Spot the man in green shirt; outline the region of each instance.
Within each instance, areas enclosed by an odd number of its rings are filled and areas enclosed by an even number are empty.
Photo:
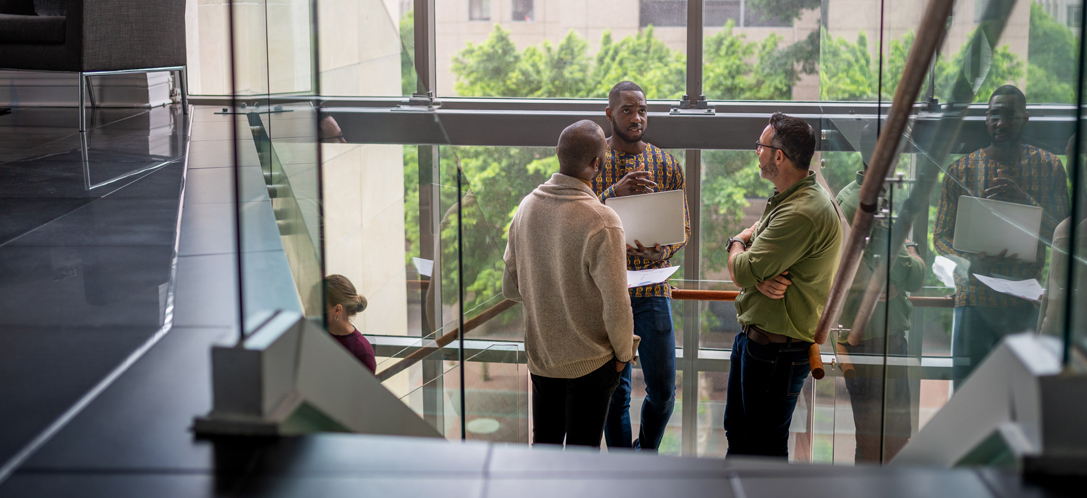
[[[774,183],[775,191],[759,221],[727,242],[728,268],[733,281],[741,290],[735,304],[743,332],[737,336],[733,346],[724,420],[729,455],[754,455],[788,457],[789,427],[799,394],[810,369],[806,350],[813,344],[816,326],[825,305],[838,264],[842,241],[841,223],[829,193],[817,184],[809,167],[815,148],[815,136],[811,126],[801,119],[775,112],[756,143],[761,177]]]
[[[894,265],[890,268],[885,291],[864,330],[855,327],[853,321],[879,258],[885,258],[889,252],[889,227],[886,222],[878,221],[869,240],[843,309],[840,322],[848,331],[838,336],[839,352],[846,352],[845,359],[852,367],[844,378],[850,397],[856,436],[855,462],[888,462],[905,446],[911,435],[909,384],[905,367],[888,367],[885,375],[882,355],[904,357],[907,353],[906,333],[910,328],[911,304],[906,293],[917,291],[924,283],[925,263],[911,242],[898,246]],[[846,220],[851,223],[858,208],[860,188],[865,174],[862,170],[854,181],[840,191],[836,200]],[[865,167],[871,150],[863,150]],[[889,203],[887,197],[881,195],[881,203]]]

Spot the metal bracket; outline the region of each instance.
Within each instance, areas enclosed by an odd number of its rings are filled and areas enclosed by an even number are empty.
[[[709,105],[704,95],[700,95],[698,99],[692,107],[692,102],[687,95],[684,95],[678,107],[671,108],[669,115],[715,115],[715,109]]]
[[[390,110],[394,111],[425,112],[430,112],[440,108],[442,104],[440,100],[436,99],[432,91],[428,91],[425,95],[421,94],[414,94],[405,102]]]
[[[266,107],[263,111],[259,102],[254,102],[253,108],[250,108],[243,102],[236,111],[232,111],[227,107],[223,107],[220,112],[216,112],[213,114],[222,115],[239,115],[248,114],[252,112],[268,114],[279,113],[294,112],[294,109],[283,109],[282,105],[276,105],[270,108]]]

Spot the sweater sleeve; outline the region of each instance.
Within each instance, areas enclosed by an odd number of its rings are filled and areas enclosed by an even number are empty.
[[[603,321],[616,358],[621,362],[628,362],[632,360],[637,350],[639,338],[633,334],[634,326],[632,310],[627,286],[625,244],[624,231],[620,228],[605,228],[590,238],[588,245],[588,269],[601,295],[603,304]]]
[[[523,302],[518,283],[516,269],[514,247],[514,236],[512,226],[508,236],[507,246],[503,258],[504,262],[504,266],[502,278],[502,288],[504,297],[512,301],[519,302]]]

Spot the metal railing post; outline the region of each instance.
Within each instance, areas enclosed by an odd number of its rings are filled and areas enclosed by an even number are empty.
[[[677,370],[682,371],[681,396],[681,455],[697,456],[699,381],[697,366],[700,332],[699,301],[688,301],[683,304],[683,357],[677,364]],[[686,281],[696,281],[700,279],[701,154],[701,150],[687,150],[685,154],[685,184],[691,230],[691,234],[684,249],[683,274]],[[695,108],[702,97],[703,21],[703,1],[689,1],[687,5],[687,98],[690,106]]]

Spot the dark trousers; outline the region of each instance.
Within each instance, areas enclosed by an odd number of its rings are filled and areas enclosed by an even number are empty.
[[[633,442],[630,415],[632,365],[628,365],[622,373],[619,385],[612,397],[605,432],[608,448],[635,448],[640,450],[657,451],[674,408],[675,392],[675,340],[672,322],[671,299],[663,297],[631,298],[634,318],[634,333],[641,338],[638,355],[646,386],[646,397],[641,408],[639,438]]]
[[[849,395],[856,431],[855,462],[889,462],[907,443],[911,435],[911,405],[907,367],[888,366],[884,380],[884,364],[864,364],[854,361],[853,374],[845,376],[845,382]],[[885,350],[884,339],[882,337],[863,341],[856,346],[841,344],[851,357],[866,357],[881,360]],[[904,357],[907,353],[907,344],[904,331],[896,331],[887,338],[886,351],[890,357]],[[884,406],[884,386],[886,386],[886,403]],[[883,450],[881,459],[881,441]]]
[[[971,306],[958,307],[954,309],[952,349],[953,364],[952,373],[956,391],[975,368],[983,361],[989,352],[997,346],[1004,336],[1014,333],[1036,330],[1039,311],[1033,304],[1025,303],[1019,305],[1002,308],[991,308]]]
[[[763,345],[750,340],[745,333],[739,333],[735,339],[732,351],[724,420],[724,427],[728,444],[727,456],[746,455],[788,457],[789,428],[799,395],[810,370],[807,351],[811,343],[791,340],[787,343],[771,343]]]
[[[533,443],[538,444],[575,445],[599,448],[611,397],[619,381],[615,360],[611,360],[596,370],[582,377],[571,379],[550,378],[531,374],[533,397],[532,405],[533,423]]]

